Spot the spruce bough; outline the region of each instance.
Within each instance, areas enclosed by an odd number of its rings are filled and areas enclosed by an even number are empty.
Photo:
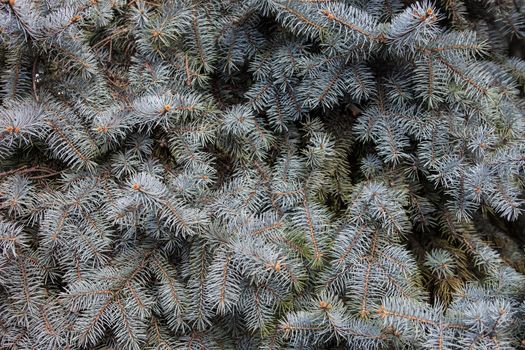
[[[525,338],[525,259],[520,238],[504,228],[522,215],[525,166],[525,61],[514,55],[525,34],[525,5],[517,1],[286,0],[204,1],[8,0],[0,4],[0,349],[518,349]]]

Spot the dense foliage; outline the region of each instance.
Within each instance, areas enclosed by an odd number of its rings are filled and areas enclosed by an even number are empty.
[[[0,11],[0,349],[515,349],[525,344],[525,258],[521,238],[503,229],[522,214],[525,173],[525,62],[517,56],[525,34],[525,4],[511,0],[443,0],[439,1],[363,0],[129,0],[3,0]]]

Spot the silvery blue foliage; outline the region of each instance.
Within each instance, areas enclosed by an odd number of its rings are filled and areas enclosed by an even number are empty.
[[[524,344],[525,257],[515,234],[499,229],[522,216],[525,167],[525,61],[511,52],[525,41],[525,7],[517,1],[287,0],[207,1],[0,0],[0,349],[516,349]]]

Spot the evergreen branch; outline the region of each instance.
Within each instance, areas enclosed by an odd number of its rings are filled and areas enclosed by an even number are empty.
[[[372,41],[376,41],[382,43],[386,42],[384,36],[380,34],[379,35],[375,35],[360,27],[352,23],[350,23],[341,18],[340,18],[333,13],[326,9],[321,10],[321,12],[328,20],[339,24],[366,37],[367,38]]]

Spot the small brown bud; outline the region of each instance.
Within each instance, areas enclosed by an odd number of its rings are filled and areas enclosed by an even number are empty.
[[[361,318],[365,318],[369,316],[370,315],[370,311],[365,309],[363,309],[359,311],[359,315]]]
[[[327,10],[322,10],[322,12],[328,19],[328,20],[332,21],[336,19],[335,15],[330,12]]]
[[[141,184],[135,183],[132,185],[132,188],[135,190],[139,190],[141,186],[139,185]]]
[[[328,310],[332,308],[331,304],[323,300],[322,299],[319,303],[320,308],[324,310]]]
[[[106,126],[98,126],[96,129],[97,132],[102,133],[107,133],[108,131],[108,127]]]
[[[378,310],[377,309],[377,314],[382,318],[384,319],[387,315],[387,313],[383,305],[382,304]]]
[[[78,22],[81,18],[81,16],[79,15],[74,16],[72,19],[71,17],[70,23],[72,24]]]

